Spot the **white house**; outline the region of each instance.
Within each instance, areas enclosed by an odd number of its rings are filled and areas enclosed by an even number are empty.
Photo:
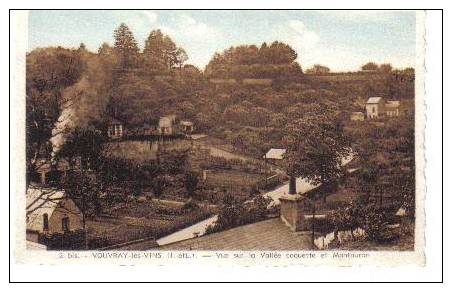
[[[194,126],[193,122],[189,121],[181,121],[180,124],[182,131],[187,134],[191,134],[194,130]]]
[[[366,103],[366,114],[367,118],[374,119],[372,118],[377,118],[383,114],[384,112],[384,102],[382,98],[380,97],[370,97]]]
[[[400,101],[389,101],[387,103],[386,101],[385,107],[386,115],[389,117],[395,117],[399,116]]]
[[[64,233],[83,229],[83,217],[82,213],[73,200],[67,198],[64,191],[51,188],[42,187],[34,185],[30,185],[26,193],[26,222],[27,240],[34,242],[38,242],[39,234],[47,234]]]
[[[158,130],[159,134],[164,135],[172,135],[174,131],[173,126],[176,119],[176,115],[170,115],[162,117],[159,120],[158,126]]]
[[[282,149],[272,148],[264,155],[264,159],[275,160],[281,160],[283,159],[286,152],[286,149]]]

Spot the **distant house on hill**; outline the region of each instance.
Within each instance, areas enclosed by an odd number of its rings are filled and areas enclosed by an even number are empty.
[[[371,119],[376,118],[385,117],[383,116],[390,117],[397,117],[402,115],[401,109],[402,107],[400,101],[386,101],[382,99],[384,98],[378,97],[370,97],[366,103],[366,116]],[[406,110],[407,106],[404,106],[403,113],[409,112],[410,110]],[[405,102],[406,104],[410,103],[409,101]]]
[[[284,156],[286,152],[286,149],[282,149],[272,148],[273,149],[269,149],[269,151],[264,155],[264,159],[269,160],[273,160],[271,161],[278,160],[276,161],[284,159]]]
[[[123,128],[123,124],[119,121],[115,119],[113,119],[109,122],[108,126],[108,130],[107,133],[109,138],[112,139],[119,139],[123,137],[124,130]]]
[[[180,124],[182,132],[184,132],[186,134],[190,134],[194,132],[194,126],[193,122],[189,121],[181,121]]]
[[[170,135],[174,134],[174,131],[173,126],[176,120],[176,115],[166,115],[168,116],[161,117],[158,124],[158,131],[160,135]]]
[[[385,105],[385,111],[387,116],[390,117],[394,117],[399,116],[400,101],[387,101]]]
[[[370,119],[377,118],[383,114],[384,114],[384,102],[382,98],[380,97],[370,97],[366,103],[366,117]]]

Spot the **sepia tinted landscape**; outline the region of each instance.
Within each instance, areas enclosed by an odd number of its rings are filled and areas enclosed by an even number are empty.
[[[32,12],[30,16],[30,45],[26,57],[26,234],[28,249],[53,250],[318,250],[409,251],[414,249],[415,211],[415,64],[400,63],[399,58],[415,56],[415,43],[408,44],[411,50],[405,54],[405,43],[415,36],[415,15],[397,12],[355,21],[317,12],[291,11],[287,19],[275,19],[285,11],[247,12],[189,11],[179,12],[123,11],[129,18],[110,19],[113,28],[92,26],[79,20],[107,20],[113,12],[54,11]],[[356,40],[356,57],[335,49],[335,43]],[[281,30],[265,36],[280,24],[288,24],[294,34],[290,36]],[[81,32],[79,40],[63,33],[70,27]],[[207,27],[216,22],[226,24],[229,31]],[[245,27],[247,18],[253,18],[260,29]],[[410,29],[401,21],[404,17],[414,21]],[[383,46],[386,35],[398,41]],[[64,25],[52,24],[50,20],[64,20]],[[367,30],[371,37],[361,37],[359,33]],[[147,23],[134,21],[146,17]],[[166,13],[171,16],[159,23]],[[257,38],[247,38],[248,31]]]

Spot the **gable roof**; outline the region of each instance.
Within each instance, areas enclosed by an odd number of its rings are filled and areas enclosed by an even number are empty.
[[[193,122],[184,120],[180,122],[181,125],[186,126],[193,126]]]
[[[385,105],[386,108],[396,108],[400,107],[400,102],[398,101],[388,101]]]
[[[211,234],[161,246],[158,249],[171,250],[258,250],[262,251],[269,250],[302,250],[311,249],[311,243],[309,235],[293,232],[278,218],[270,219],[250,224]]]
[[[284,158],[284,154],[286,153],[286,149],[282,149],[272,148],[264,155],[264,158],[271,159],[279,159],[279,160]]]
[[[377,104],[383,99],[380,97],[370,97],[367,102],[367,104]]]
[[[27,190],[26,197],[26,208],[27,226],[27,230],[42,231],[43,229],[43,220],[42,218],[44,214],[48,214],[49,219],[56,210],[60,211],[63,202],[70,201],[66,196],[64,191],[53,188],[43,187],[38,186],[34,185],[30,185]]]

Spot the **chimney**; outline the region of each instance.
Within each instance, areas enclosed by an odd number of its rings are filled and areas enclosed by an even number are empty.
[[[289,183],[289,190],[288,194],[284,194],[280,199],[280,206],[281,204],[280,213],[280,217],[283,222],[293,231],[301,231],[304,227],[304,214],[307,213],[306,202],[306,198],[301,195],[296,193],[296,178],[291,175]]]
[[[40,179],[41,185],[46,185],[46,173],[45,171],[41,171],[40,174]]]
[[[287,194],[294,195],[296,194],[296,178],[294,176],[290,176],[289,187],[289,193]]]

